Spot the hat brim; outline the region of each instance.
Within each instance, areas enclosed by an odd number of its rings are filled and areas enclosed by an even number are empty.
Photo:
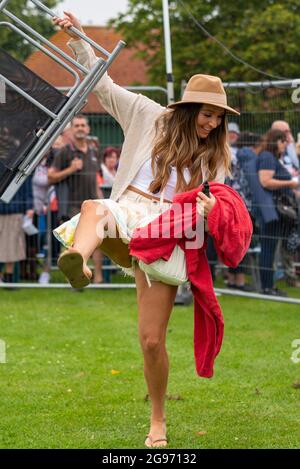
[[[217,104],[214,102],[205,101],[205,102],[189,101],[179,101],[168,105],[167,108],[174,109],[176,106],[186,104],[193,104],[191,103],[198,104],[210,104],[217,107],[225,109],[228,113],[236,115],[240,115],[240,112],[239,112],[232,108],[231,107],[219,104]]]

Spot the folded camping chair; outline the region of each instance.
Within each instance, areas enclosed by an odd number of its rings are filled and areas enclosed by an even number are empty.
[[[8,10],[10,0],[0,0],[0,16],[4,15],[11,21],[0,21],[0,26],[9,28],[49,56],[74,76],[74,84],[66,95],[63,94],[10,55],[0,48],[0,199],[9,202],[49,149],[56,138],[60,135],[64,128],[86,103],[88,95],[126,44],[120,40],[111,54],[75,28],[70,29],[75,32],[104,56],[98,59],[91,71],[82,66],[73,58],[53,44]],[[51,17],[57,16],[38,0],[30,0],[34,5]],[[84,78],[80,80],[79,72],[84,73]],[[48,45],[50,50],[43,46]],[[76,66],[74,70],[70,65]]]

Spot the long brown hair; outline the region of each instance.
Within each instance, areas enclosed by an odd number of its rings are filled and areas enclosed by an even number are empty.
[[[177,171],[177,183],[175,191],[180,192],[186,191],[197,187],[202,182],[201,162],[207,168],[208,174],[207,180],[212,181],[216,176],[218,168],[224,166],[224,174],[229,174],[230,161],[231,159],[229,146],[227,142],[227,133],[226,118],[225,113],[220,125],[210,132],[206,139],[200,139],[197,133],[196,121],[202,105],[194,103],[188,103],[183,105],[179,105],[173,110],[167,110],[160,115],[155,123],[155,136],[154,145],[151,156],[152,160],[151,165],[153,174],[155,174],[155,165],[157,165],[156,176],[149,186],[149,190],[153,193],[157,193],[165,187],[169,178],[171,170],[171,166],[175,166]],[[183,172],[185,167],[189,168],[191,175],[191,180],[187,185],[184,179]]]
[[[279,153],[278,144],[278,140],[286,141],[286,136],[285,132],[278,129],[271,129],[262,137],[262,141],[260,151],[267,151],[271,153],[278,159],[279,159],[281,155]]]

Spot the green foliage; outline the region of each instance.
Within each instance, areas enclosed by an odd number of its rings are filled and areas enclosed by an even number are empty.
[[[19,18],[24,21],[38,32],[47,38],[54,33],[54,29],[50,17],[39,9],[31,2],[28,0],[23,1],[17,0],[11,0],[7,6],[7,10],[9,11]],[[16,58],[22,61],[31,53],[33,49],[32,46],[19,35],[7,27],[1,26],[0,31],[0,46]],[[51,9],[57,5],[62,0],[43,0],[44,5]],[[0,14],[1,21],[10,21],[6,15]]]
[[[194,22],[188,12],[192,13],[195,19],[237,56],[263,71],[274,76],[296,78],[300,76],[300,5],[299,1],[283,0],[229,0],[224,1],[216,0],[178,0],[169,2],[174,75],[178,93],[181,80],[188,80],[190,76],[196,73],[218,74],[224,81],[236,81],[263,80],[268,78],[233,59],[215,40],[206,36]],[[165,65],[163,27],[162,0],[129,0],[128,11],[112,21],[130,46],[139,46],[138,55],[145,60],[149,68],[149,77],[152,84],[165,84]]]

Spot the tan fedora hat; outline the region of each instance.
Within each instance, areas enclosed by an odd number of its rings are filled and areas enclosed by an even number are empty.
[[[190,103],[209,104],[226,109],[230,113],[239,115],[240,113],[227,105],[227,97],[221,79],[215,76],[206,75],[200,74],[192,76],[187,85],[182,97],[181,101],[176,102],[172,104],[168,105],[168,108],[173,108],[181,104]]]

